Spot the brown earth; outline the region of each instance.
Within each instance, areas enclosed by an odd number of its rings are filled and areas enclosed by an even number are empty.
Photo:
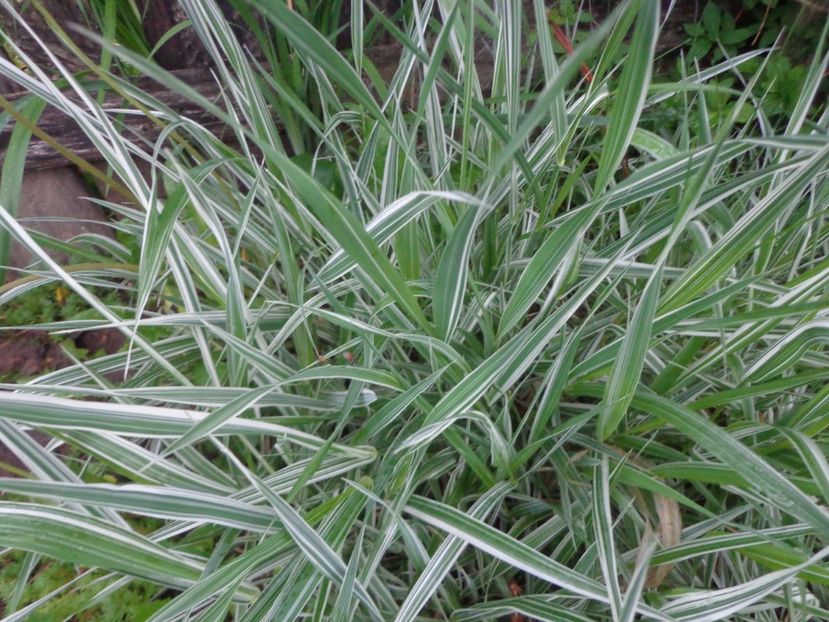
[[[18,330],[0,337],[0,379],[11,381],[20,380],[71,365],[72,361],[66,354],[61,343],[45,331],[31,330]],[[91,353],[103,351],[107,354],[113,354],[121,348],[124,342],[124,336],[116,329],[101,329],[103,330],[85,331],[66,336],[78,348],[83,348]],[[25,469],[24,465],[6,445],[0,442],[0,476],[15,476]],[[49,441],[49,437],[43,433],[31,432],[34,438],[44,445]],[[5,469],[3,465],[9,465],[12,469]]]

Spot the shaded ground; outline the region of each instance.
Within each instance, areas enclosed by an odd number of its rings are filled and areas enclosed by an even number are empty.
[[[20,330],[0,337],[0,378],[15,380],[37,375],[50,370],[59,369],[73,363],[65,354],[62,343],[44,331],[32,330]],[[87,331],[69,337],[76,347],[84,349],[91,353],[103,351],[109,354],[117,352],[124,343],[123,335],[117,329],[103,329],[105,330]]]
[[[46,331],[30,330],[19,330],[0,336],[0,380],[12,382],[70,365],[73,361],[66,355],[63,344],[68,340],[77,348],[85,349],[90,353],[102,351],[108,354],[116,353],[124,343],[124,336],[117,329],[102,329],[104,330],[86,331],[62,337],[60,341],[50,335]],[[18,470],[26,471],[25,467],[5,445],[0,441],[0,476],[19,475]],[[49,436],[33,431],[32,436],[42,444],[48,442]],[[6,470],[5,465],[12,467]]]
[[[60,344],[53,340],[45,331],[21,330],[0,338],[0,378],[7,378],[11,380],[33,376],[47,370],[60,368],[70,364],[70,360],[65,355]]]

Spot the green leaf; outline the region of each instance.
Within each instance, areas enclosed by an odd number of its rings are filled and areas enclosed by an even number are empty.
[[[615,172],[624,157],[637,126],[650,82],[653,60],[658,32],[659,4],[658,0],[640,0],[634,31],[628,54],[628,60],[624,63],[617,90],[612,96],[611,109],[608,118],[608,127],[603,143],[594,185],[594,197],[602,194],[612,180]]]
[[[94,429],[127,436],[166,438],[176,437],[192,428],[193,424],[201,421],[207,417],[205,413],[162,407],[110,404],[102,402],[88,402],[51,397],[19,395],[8,392],[0,392],[0,416],[31,425],[70,430],[81,430]],[[290,439],[312,448],[319,448],[325,442],[313,435],[284,426],[263,421],[236,419],[222,426],[221,431],[222,435],[239,434],[269,434]]]
[[[441,258],[435,277],[433,292],[433,304],[435,320],[439,335],[445,340],[449,341],[454,331],[463,309],[463,297],[469,272],[468,260],[475,230],[480,221],[480,214],[477,209],[467,208],[449,239],[447,246]]]
[[[165,255],[168,251],[173,229],[179,215],[186,205],[187,199],[187,191],[183,184],[178,184],[169,193],[166,200],[156,199],[161,204],[158,210],[154,207],[147,211],[145,222],[145,229],[139,262],[138,287],[135,316],[137,321],[141,318],[150,296]]]
[[[829,144],[813,155],[786,178],[786,182],[775,186],[770,193],[744,214],[717,242],[712,248],[693,263],[671,286],[663,299],[663,307],[672,308],[689,301],[705,291],[738,263],[747,254],[753,250],[754,244],[799,197],[807,186],[823,169],[829,161]]]
[[[457,562],[467,544],[460,538],[448,536],[440,545],[410,590],[399,610],[394,622],[412,622],[442,583],[445,576]],[[470,507],[468,514],[472,519],[483,520],[501,503],[504,497],[510,491],[510,485],[501,484],[486,492]]]
[[[296,188],[306,205],[320,221],[321,231],[337,243],[356,265],[383,290],[391,294],[409,316],[421,327],[426,327],[428,323],[410,289],[400,273],[392,264],[386,255],[368,234],[357,218],[328,192],[319,186],[315,180],[285,157],[272,152],[273,157],[278,160],[286,176]]]
[[[170,455],[216,431],[226,423],[239,416],[252,407],[274,387],[264,386],[246,392],[217,409],[204,418],[183,434],[177,437],[166,449],[165,455]]]
[[[592,495],[593,501],[593,509],[592,513],[597,552],[609,599],[611,614],[614,620],[619,620],[622,612],[622,599],[618,576],[617,553],[615,549],[613,533],[613,518],[610,502],[610,476],[607,456],[603,456],[599,464],[594,467]]]
[[[347,567],[340,557],[325,541],[290,505],[275,494],[262,482],[257,479],[256,483],[259,489],[274,509],[280,521],[300,549],[314,566],[329,579],[340,585],[344,583],[347,573]],[[383,617],[376,605],[362,584],[355,581],[353,588],[355,595],[366,608],[373,619],[382,622]]]
[[[657,540],[652,530],[648,527],[640,542],[635,569],[626,592],[619,617],[620,622],[633,622],[636,618],[636,609],[646,582],[648,571],[651,566],[651,560],[657,545]]]
[[[688,52],[689,58],[696,59],[702,59],[707,55],[713,46],[713,42],[709,39],[700,38],[700,39],[695,40]]]
[[[494,171],[499,172],[521,146],[543,118],[549,113],[550,107],[561,96],[568,83],[578,71],[580,67],[599,46],[614,24],[623,13],[623,9],[618,8],[592,33],[577,47],[575,51],[561,67],[555,76],[538,96],[534,106],[525,116],[515,133],[511,136],[507,136],[507,142],[498,154],[498,159],[493,167]]]
[[[658,135],[642,128],[637,127],[634,132],[631,138],[631,144],[638,149],[647,153],[657,159],[664,159],[679,155],[678,150],[669,142]]]
[[[94,518],[59,509],[20,503],[0,502],[0,544],[34,552],[56,559],[80,565],[103,568],[176,588],[185,588],[197,582],[200,576],[202,565],[190,557],[179,555],[141,536]],[[255,589],[249,588],[238,595],[245,601],[256,593]]]
[[[176,520],[202,521],[259,532],[272,530],[275,518],[272,512],[234,499],[203,492],[197,492],[165,486],[161,486],[55,483],[32,480],[0,478],[0,490],[26,496],[94,506],[109,507],[139,515],[151,516]]]
[[[633,406],[644,409],[670,424],[712,454],[755,489],[762,492],[769,503],[809,524],[825,539],[829,540],[829,517],[820,506],[802,492],[787,478],[751,449],[721,428],[704,417],[668,399],[643,391],[638,391]]]
[[[753,36],[756,32],[756,27],[746,27],[732,30],[724,30],[720,35],[720,41],[726,45],[734,45],[745,42]]]
[[[514,613],[529,617],[533,620],[537,620],[545,622],[590,622],[591,618],[581,615],[567,607],[551,602],[555,597],[544,595],[527,595],[517,597],[500,599],[489,602],[478,604],[473,607],[457,610],[453,615],[453,622],[476,622],[480,620],[492,620],[494,616],[504,617]]]
[[[518,324],[524,318],[527,311],[536,300],[546,285],[564,264],[564,259],[579,242],[588,222],[589,214],[587,210],[580,214],[570,217],[547,237],[521,274],[517,284],[503,312],[498,328],[498,333],[501,337]]]
[[[30,129],[23,124],[19,123],[14,126],[6,147],[0,175],[0,209],[5,209],[14,217],[17,213],[25,168],[28,149],[32,133]],[[46,106],[46,101],[36,98],[25,98],[21,103],[19,111],[23,117],[35,125]],[[0,231],[0,283],[5,283],[6,279],[5,269],[9,262],[11,238],[9,232],[4,229]]]
[[[722,18],[722,15],[715,3],[710,0],[706,3],[701,16],[702,22],[707,32],[712,39],[716,39],[719,35]]]
[[[612,369],[606,387],[597,427],[599,440],[604,440],[613,435],[626,413],[635,393],[644,364],[645,357],[648,350],[653,321],[658,303],[662,272],[661,266],[648,282],[621,344],[620,350]]]
[[[829,548],[823,550],[801,564],[778,571],[738,585],[719,590],[707,590],[676,598],[664,608],[664,612],[680,620],[687,620],[697,622],[713,622],[725,619],[759,601],[769,593],[780,588],[800,572],[829,555]]]
[[[297,12],[293,10],[286,4],[253,0],[253,4],[268,18],[276,30],[287,38],[299,53],[299,57],[320,67],[331,78],[335,80],[380,123],[389,126],[386,118],[356,71],[342,56],[337,49]]]
[[[407,513],[470,544],[508,564],[574,594],[579,594],[600,602],[609,603],[609,597],[601,584],[549,558],[519,541],[468,515],[444,504],[414,495],[405,509]],[[659,619],[665,619],[650,607],[642,606],[637,611],[650,615],[654,615]]]

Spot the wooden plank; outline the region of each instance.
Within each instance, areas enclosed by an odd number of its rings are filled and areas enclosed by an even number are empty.
[[[36,126],[66,149],[83,159],[92,162],[102,161],[102,157],[86,135],[74,120],[56,108],[48,106],[40,118]],[[150,78],[144,77],[136,80],[134,84],[140,89],[183,116],[201,125],[221,137],[227,130],[221,122],[180,93],[161,86]],[[207,65],[194,68],[174,70],[170,73],[209,99],[220,103],[221,87]],[[33,135],[28,149],[26,168],[33,170],[49,169],[67,165],[67,160],[47,142]],[[118,123],[123,135],[133,140],[145,140],[148,145],[154,143],[161,131],[160,127],[148,119],[137,115],[113,115],[113,121]],[[365,53],[378,68],[383,79],[390,79],[396,69],[401,49],[399,45],[376,46]],[[4,159],[15,123],[11,121],[0,129],[0,163]],[[492,74],[491,55],[482,53],[480,57],[480,69],[485,76]],[[123,108],[123,100],[117,96],[110,96],[105,100],[104,109]],[[24,92],[17,92],[3,96],[14,104],[28,95]]]
[[[102,160],[101,156],[89,139],[73,119],[54,107],[48,106],[37,123],[38,128],[65,148],[81,158],[92,162]],[[221,122],[188,100],[184,95],[161,86],[150,78],[142,78],[135,81],[137,86],[183,116],[191,119],[220,136],[224,128]],[[145,140],[149,145],[156,140],[161,131],[160,127],[145,117],[134,115],[113,115],[113,121],[118,123],[123,135],[135,141]],[[28,148],[26,168],[33,170],[48,169],[67,165],[67,160],[44,140],[33,137]],[[207,68],[172,71],[172,73],[208,98],[218,102],[220,94],[220,86]],[[4,158],[15,123],[11,121],[0,132],[0,163]],[[105,100],[104,108],[114,109],[122,106],[123,100],[116,96],[110,96]],[[25,91],[5,96],[12,104],[26,96]]]
[[[211,74],[206,56],[197,41],[192,29],[185,29],[172,38],[161,50],[159,60],[161,64],[206,97],[218,99],[220,88]],[[37,126],[66,148],[85,160],[100,161],[100,155],[74,121],[55,108],[47,108]],[[140,88],[185,116],[217,133],[223,130],[221,123],[179,94],[162,87],[150,79],[142,78],[136,83]],[[184,16],[177,2],[166,0],[145,0],[148,10],[145,28],[151,45]],[[33,138],[28,152],[27,169],[46,169],[66,165],[66,160],[43,140]],[[368,58],[374,63],[383,79],[388,81],[397,69],[401,46],[393,43],[374,47],[366,51]],[[659,44],[660,51],[677,45],[684,34],[677,32],[681,24],[694,18],[695,6],[679,6],[669,17]],[[160,128],[147,119],[136,116],[130,116],[123,120],[123,133],[133,139],[142,139],[151,143],[159,136]],[[481,84],[485,94],[489,89],[494,69],[491,45],[481,40],[476,58]],[[63,24],[80,18],[68,8],[76,3],[67,3],[63,0],[51,0],[49,8],[56,11]],[[0,130],[0,162],[4,157],[14,123],[10,123]],[[615,2],[608,0],[593,5],[594,14],[600,19]],[[236,24],[240,24],[238,15],[230,15],[224,0],[219,0],[224,11]],[[116,107],[121,103],[116,96],[106,99],[106,107]],[[26,94],[16,93],[5,97],[13,102]],[[29,13],[26,17],[36,25],[40,17]],[[0,18],[0,29],[12,28]],[[412,84],[409,90],[416,93],[417,84]],[[62,46],[54,42],[56,50]],[[61,58],[68,63],[72,58]],[[532,10],[526,14],[532,19]]]

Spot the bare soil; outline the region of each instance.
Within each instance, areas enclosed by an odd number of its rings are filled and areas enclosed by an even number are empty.
[[[13,382],[70,365],[72,361],[66,354],[62,343],[44,331],[32,330],[18,330],[0,337],[0,378],[8,382]],[[68,336],[76,347],[85,349],[91,353],[102,351],[110,355],[118,351],[124,343],[124,336],[117,329],[103,329],[92,331],[84,331]],[[10,465],[13,469],[26,470],[24,466],[7,446],[0,442],[0,476],[18,476],[16,471],[4,469],[3,464]],[[50,438],[43,433],[31,432],[34,438],[44,446]]]

